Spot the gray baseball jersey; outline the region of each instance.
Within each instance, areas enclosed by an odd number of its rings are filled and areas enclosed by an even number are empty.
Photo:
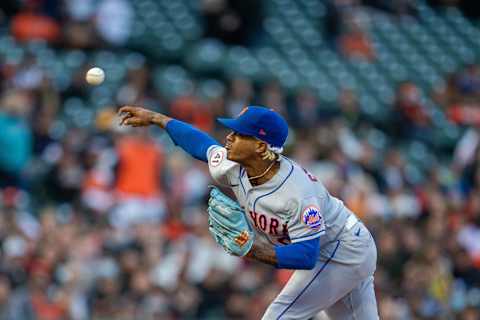
[[[376,263],[376,248],[370,233],[349,209],[345,207],[342,201],[330,195],[322,183],[303,168],[288,158],[281,156],[279,171],[266,183],[256,186],[250,184],[246,171],[241,165],[227,159],[227,150],[220,146],[211,146],[207,154],[210,173],[215,181],[222,185],[231,187],[239,203],[244,208],[245,213],[257,236],[264,238],[274,245],[283,245],[313,239],[320,237],[320,252],[316,267],[312,270],[297,270],[292,278],[266,312],[264,319],[307,319],[322,310],[330,311],[331,319],[336,319],[335,314],[342,314],[342,319],[348,319],[342,308],[356,309],[366,305],[374,306],[365,311],[365,318],[359,310],[356,319],[378,319],[372,278]],[[325,290],[326,277],[333,279],[342,290]],[[355,296],[358,303],[354,305],[346,304],[340,301],[346,295]],[[354,277],[344,276],[349,270]],[[336,308],[341,310],[331,311]]]

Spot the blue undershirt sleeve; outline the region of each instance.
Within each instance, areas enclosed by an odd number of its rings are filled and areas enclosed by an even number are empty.
[[[281,246],[275,246],[275,250],[277,259],[277,263],[276,268],[283,269],[303,269],[308,270],[313,269],[316,263],[319,253],[320,238],[318,236],[317,238],[303,241],[287,245]]]
[[[172,118],[167,124],[165,129],[174,143],[180,147],[196,159],[206,162],[208,162],[207,153],[209,147],[213,145],[220,145],[218,142],[206,133],[198,129],[187,123]]]

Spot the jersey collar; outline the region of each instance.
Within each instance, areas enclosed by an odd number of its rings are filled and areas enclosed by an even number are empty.
[[[290,170],[293,165],[287,160],[284,156],[280,155],[280,167],[276,174],[270,179],[266,182],[260,185],[256,186],[252,186],[244,168],[242,167],[240,178],[241,182],[248,190],[253,189],[257,190],[262,189],[269,189],[274,188],[283,182],[291,170]]]

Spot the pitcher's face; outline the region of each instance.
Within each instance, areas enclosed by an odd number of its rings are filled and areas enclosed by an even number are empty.
[[[226,140],[225,148],[227,149],[227,159],[240,163],[243,163],[258,156],[259,144],[263,143],[254,137],[240,134],[235,132],[231,132],[231,133],[227,135]]]

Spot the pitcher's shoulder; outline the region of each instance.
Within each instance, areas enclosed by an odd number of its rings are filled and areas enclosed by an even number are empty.
[[[296,191],[298,195],[303,197],[308,196],[313,196],[324,197],[328,195],[326,188],[322,182],[313,174],[307,169],[303,167],[299,164],[292,160],[287,158],[287,160],[293,165],[292,175],[289,182],[291,189]]]
[[[208,165],[210,174],[215,181],[223,185],[232,185],[232,181],[234,180],[239,170],[240,166],[239,164],[228,159],[227,158],[227,151],[224,147],[220,146],[211,146],[208,151]]]

